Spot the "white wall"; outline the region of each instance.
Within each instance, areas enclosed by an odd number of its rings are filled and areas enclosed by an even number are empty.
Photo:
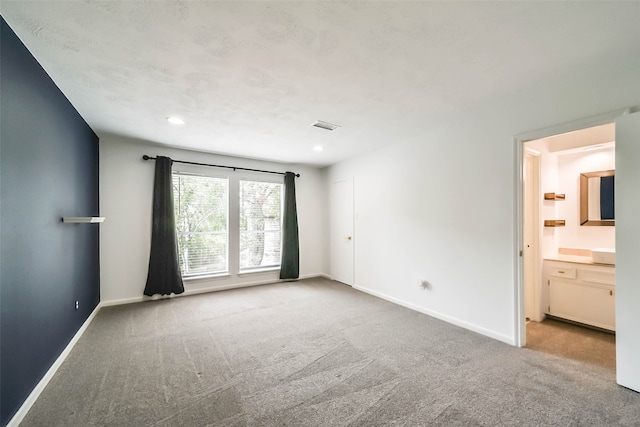
[[[145,285],[149,257],[154,163],[142,160],[142,154],[168,156],[174,159],[278,171],[290,170],[302,174],[296,181],[296,186],[300,241],[300,277],[309,277],[327,273],[327,199],[323,171],[313,167],[262,162],[164,147],[114,135],[100,135],[100,195],[101,215],[107,218],[100,227],[101,271],[101,302],[106,303],[141,300]],[[232,271],[229,277],[184,282],[186,293],[208,290],[222,289],[255,283],[278,281],[278,272],[256,273],[239,276]],[[226,171],[220,173],[239,174],[244,172]]]
[[[640,370],[637,365],[640,358],[640,335],[637,330],[640,323],[640,280],[638,276],[638,267],[640,260],[640,170],[640,112],[622,118],[616,121],[616,160],[617,165],[616,176],[616,198],[615,202],[617,226],[616,281],[616,354],[617,380],[619,384],[640,392]]]
[[[605,226],[581,226],[579,220],[580,207],[579,202],[579,173],[615,169],[615,148],[611,147],[597,151],[587,152],[575,150],[570,150],[562,152],[549,152],[545,139],[528,142],[526,146],[534,149],[540,153],[541,163],[541,195],[551,192],[565,194],[565,201],[541,200],[540,209],[540,221],[547,219],[566,219],[566,227],[541,227],[541,258],[557,256],[558,247],[586,249],[615,247],[615,227]]]
[[[474,139],[472,134],[457,134],[448,139],[428,138],[422,142],[397,145],[330,168],[329,180],[350,174],[354,176],[355,234],[355,287],[505,341],[511,341],[511,325],[507,321],[513,302],[512,280],[513,222],[513,188],[511,140],[506,134],[503,150],[487,150],[481,145],[464,144],[465,140]],[[417,284],[421,278],[431,283],[428,290],[421,290]]]
[[[580,173],[591,172],[615,169],[615,148],[610,148],[597,151],[587,152],[576,152],[557,155],[558,175],[558,188],[556,192],[566,194],[566,200],[555,202],[558,208],[558,219],[566,219],[566,226],[558,228],[558,246],[564,248],[579,248],[583,249],[604,248],[615,248],[615,226],[580,226]],[[554,203],[549,200],[544,203]]]
[[[510,343],[515,343],[516,260],[519,249],[516,245],[515,189],[517,176],[514,136],[528,132],[640,104],[640,87],[637,80],[640,64],[612,64],[605,61],[552,72],[543,80],[467,110],[440,115],[436,120],[425,112],[424,133],[414,138],[330,167],[327,182],[338,176],[354,176],[355,209],[357,218],[355,232],[355,287]],[[431,285],[427,291],[416,286],[419,278],[427,279]]]
[[[540,255],[541,259],[557,255],[559,244],[559,237],[562,227],[543,227],[544,219],[562,219],[560,212],[559,205],[564,202],[544,200],[544,193],[563,193],[559,190],[558,161],[558,157],[550,153],[546,144],[542,139],[525,144],[540,152],[540,201],[539,205],[540,209]],[[542,273],[542,262],[540,261],[538,274],[540,278]]]

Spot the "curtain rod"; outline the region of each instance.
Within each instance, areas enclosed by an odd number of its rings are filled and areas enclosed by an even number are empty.
[[[281,172],[271,171],[265,170],[237,167],[221,165],[210,164],[194,162],[175,160],[172,159],[173,162],[178,163],[195,165],[213,167],[231,169],[235,170],[240,170],[265,173],[277,174],[281,175],[285,175],[287,173]],[[143,160],[154,160],[157,158],[146,155],[142,155]],[[300,177],[300,174],[294,174],[296,177]]]

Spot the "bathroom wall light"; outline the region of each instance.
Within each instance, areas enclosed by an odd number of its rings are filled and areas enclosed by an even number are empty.
[[[597,146],[592,146],[585,148],[584,152],[585,151],[589,152],[590,151],[594,151],[602,149],[606,148],[605,147],[601,145],[595,145]]]
[[[171,116],[169,117],[167,117],[167,121],[172,124],[177,125],[184,125],[185,123],[186,122],[182,119],[177,117]]]
[[[583,151],[587,152],[601,150],[613,148],[615,148],[615,141],[611,141],[611,142],[602,143],[585,147],[584,146]]]

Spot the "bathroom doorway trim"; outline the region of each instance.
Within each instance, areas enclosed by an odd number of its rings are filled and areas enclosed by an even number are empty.
[[[525,295],[524,282],[524,260],[523,256],[524,244],[524,163],[525,148],[523,144],[527,142],[587,128],[612,123],[619,117],[630,113],[631,109],[627,108],[550,127],[516,135],[514,139],[515,143],[515,181],[514,186],[515,196],[515,236],[516,240],[515,245],[516,250],[514,254],[515,273],[514,282],[515,286],[514,293],[514,344],[519,347],[523,347],[526,343]]]

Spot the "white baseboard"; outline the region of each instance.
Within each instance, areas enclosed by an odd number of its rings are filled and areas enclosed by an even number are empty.
[[[257,281],[222,285],[196,289],[186,289],[184,293],[176,295],[166,296],[157,296],[153,297],[143,296],[122,299],[112,300],[101,302],[99,306],[102,307],[115,306],[159,299],[175,298],[206,293],[250,287],[287,282],[287,280],[274,279],[272,278]],[[301,276],[296,280],[300,280],[321,277],[331,280],[331,277],[323,273],[316,273]]]
[[[333,280],[329,275],[322,273],[317,273],[313,274],[309,274],[300,276],[299,280],[315,278],[321,277],[329,280]]]
[[[140,296],[139,297],[135,297],[123,299],[113,300],[108,301],[100,302],[99,307],[104,307],[122,305],[134,303],[142,302],[148,299],[148,297]]]
[[[436,311],[430,310],[385,294],[365,288],[360,286],[354,285],[353,288],[388,301],[444,321],[451,324],[461,327],[497,340],[512,345],[516,345],[513,337],[508,336],[485,328],[480,327],[448,315],[443,314]]]
[[[49,369],[40,381],[34,388],[27,398],[16,413],[11,419],[7,425],[7,427],[18,427],[26,415],[54,375],[60,367],[89,325],[95,317],[101,306],[99,303],[93,311],[78,330],[74,336]]]
[[[324,277],[329,278],[326,275],[318,273],[319,274],[310,274],[301,276],[297,279],[293,280],[269,279],[261,280],[257,281],[234,284],[230,284],[219,286],[207,288],[203,288],[194,290],[187,290],[182,294],[176,296],[186,296],[219,291],[236,289],[249,287],[258,286],[281,283],[318,277]]]
[[[191,290],[187,290],[182,294],[176,296],[185,296],[194,295],[213,292],[220,291],[237,289],[249,287],[265,285],[272,284],[281,282],[277,279],[266,279],[257,281],[240,283],[221,285],[219,286],[203,288]]]

